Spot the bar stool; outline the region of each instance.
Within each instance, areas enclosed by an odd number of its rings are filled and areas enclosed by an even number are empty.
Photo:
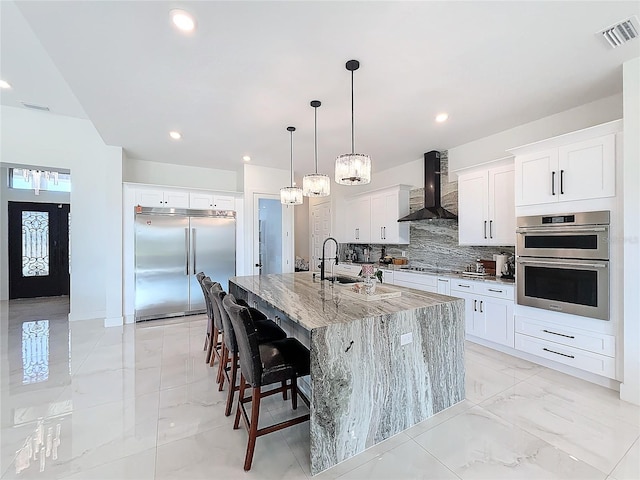
[[[303,393],[299,391],[296,378],[310,374],[310,351],[293,337],[262,344],[258,344],[258,333],[248,309],[242,306],[228,304],[228,311],[235,334],[239,353],[241,374],[239,395],[234,425],[234,429],[238,428],[241,415],[249,434],[248,442],[244,465],[244,471],[250,471],[257,437],[308,421],[311,415],[307,414],[259,429],[258,424],[261,398],[290,389],[292,408],[296,410],[298,394],[308,406],[310,402]],[[263,392],[261,387],[284,381],[285,385]],[[247,415],[245,404],[251,402],[251,418]],[[252,390],[251,396],[245,398],[245,391],[249,385]],[[286,384],[287,380],[291,382],[290,386]]]
[[[267,343],[276,340],[281,340],[286,338],[286,333],[273,321],[268,319],[263,313],[256,309],[248,306],[244,301],[238,300],[231,294],[221,291],[217,297],[222,319],[223,326],[225,332],[221,357],[222,359],[219,365],[219,375],[223,377],[218,390],[222,390],[224,383],[224,378],[226,377],[229,385],[225,410],[225,416],[229,416],[231,413],[233,402],[235,392],[239,390],[239,385],[236,385],[239,359],[236,337],[228,312],[232,305],[247,307],[257,332],[259,344]],[[286,401],[286,389],[283,393]]]
[[[207,354],[207,361],[212,368],[216,359],[220,360],[220,351],[222,347],[222,340],[224,332],[219,310],[217,306],[217,302],[214,299],[222,288],[218,282],[214,282],[206,277],[203,280],[204,289],[207,294],[206,298],[206,302],[212,314],[211,323],[211,337]]]
[[[210,363],[212,353],[215,346],[213,339],[214,315],[211,301],[208,294],[208,289],[214,284],[221,286],[216,282],[214,282],[202,272],[199,272],[196,276],[202,290],[204,298],[208,320],[204,346],[203,350],[206,350],[205,361],[206,363]],[[215,342],[217,343],[217,338]]]

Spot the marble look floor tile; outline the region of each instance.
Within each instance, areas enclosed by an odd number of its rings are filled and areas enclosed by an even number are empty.
[[[410,437],[414,438],[418,436],[443,422],[466,411],[475,405],[468,400],[464,400],[448,408],[423,421],[403,432]]]
[[[535,385],[546,391],[551,396],[570,403],[584,412],[591,412],[596,415],[633,424],[640,427],[640,407],[621,400],[618,392],[550,369],[544,369],[537,375],[529,379],[528,383]]]
[[[155,476],[156,450],[154,447],[141,453],[131,455],[115,461],[90,469],[66,476],[62,477],[63,480],[154,480]]]
[[[555,478],[560,479],[595,479],[604,480],[606,474],[581,461],[575,459],[544,441],[504,421],[480,407],[476,406],[467,411],[439,425],[416,438],[415,441],[427,450],[463,479],[514,479],[518,478],[527,479]]]
[[[232,430],[231,423],[227,421],[226,425],[158,447],[156,469],[156,480],[195,479],[275,479],[308,480],[306,476],[282,436],[277,432],[258,438],[256,445],[252,468],[249,472],[244,472],[243,467],[247,438],[245,429]]]
[[[418,445],[413,441],[408,441],[386,452],[338,478],[346,480],[372,479],[434,479],[443,480],[459,478],[433,456]]]
[[[640,479],[640,439],[636,441],[611,473],[611,476],[618,480],[636,480]]]
[[[475,404],[479,403],[511,387],[520,381],[520,380],[511,375],[507,375],[485,367],[481,365],[466,363],[465,382],[465,395],[467,400]]]
[[[217,391],[214,383],[205,378],[205,380],[166,390],[160,391],[160,402],[157,439],[159,445],[166,444],[219,426],[229,422],[228,417],[223,416],[226,399],[226,393]]]
[[[604,472],[609,473],[621,459],[640,433],[640,428],[629,423],[617,421],[602,416],[585,415],[585,411],[573,402],[568,402],[537,386],[523,382],[481,404],[483,408],[536,436],[556,447]]]
[[[194,357],[188,354],[180,354],[167,357],[163,357],[161,364],[162,368],[161,374],[160,387],[162,390],[184,385],[190,383],[207,379],[215,384],[215,379],[217,375],[217,368],[210,367],[204,362],[200,356]]]
[[[472,364],[482,365],[519,380],[524,380],[532,376],[541,371],[544,367],[536,364],[489,349],[485,347],[479,348],[481,346],[470,347],[471,342],[466,342],[465,363],[468,365]]]
[[[154,448],[156,444],[158,394],[156,394],[75,411],[65,416],[52,418],[45,422],[45,431],[52,428],[52,436],[59,438],[59,446],[55,449],[56,453],[46,457],[44,462],[32,462],[28,468],[19,472],[15,468],[16,464],[5,473],[3,479],[26,478],[42,478],[41,470],[43,463],[47,478],[59,478],[91,469],[122,458]],[[60,433],[56,433],[59,427]]]

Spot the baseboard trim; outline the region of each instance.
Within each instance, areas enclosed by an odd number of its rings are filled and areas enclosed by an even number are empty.
[[[104,326],[105,328],[110,327],[122,326],[123,324],[123,318],[124,317],[120,316],[119,317],[115,317],[105,318],[104,321]]]

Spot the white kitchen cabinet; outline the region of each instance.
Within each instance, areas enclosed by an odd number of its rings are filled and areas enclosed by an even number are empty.
[[[352,243],[370,243],[371,215],[371,198],[367,196],[353,198],[349,200],[346,205],[347,210],[346,215],[346,241]]]
[[[451,282],[449,278],[445,278],[439,277],[437,279],[437,293],[445,295],[450,295],[450,284]]]
[[[162,207],[185,208],[189,208],[189,193],[186,191],[174,190],[152,189],[141,188],[136,190],[136,204],[141,206],[150,207]]]
[[[466,334],[513,348],[514,344],[514,302],[513,298],[514,290],[513,286],[494,285],[488,282],[473,282],[462,280],[452,280],[450,295],[465,299],[465,312]]]
[[[409,244],[409,223],[396,221],[409,213],[409,186],[400,185],[386,189],[349,198],[345,202],[344,206],[345,212],[344,242],[351,243],[400,244]]]
[[[409,213],[409,189],[397,188],[371,195],[371,242],[379,244],[409,244],[409,222],[398,222],[397,220]]]
[[[438,293],[438,284],[436,276],[426,274],[401,271],[394,271],[394,285],[410,288],[433,293]]]
[[[608,197],[615,195],[615,133],[606,135],[535,152],[517,155],[515,162],[516,169],[515,173],[516,185],[515,193],[517,206],[533,205]]]
[[[488,169],[475,170],[459,175],[459,245],[515,245],[514,165],[510,164]]]
[[[189,202],[190,208],[197,209],[233,210],[235,210],[235,197],[217,195],[205,192],[190,192],[189,197]]]

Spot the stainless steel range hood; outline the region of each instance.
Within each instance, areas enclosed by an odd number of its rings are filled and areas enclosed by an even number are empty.
[[[425,188],[424,197],[424,208],[418,210],[406,216],[399,219],[398,222],[437,219],[446,219],[457,220],[458,216],[441,207],[441,189],[440,152],[436,151],[431,151],[424,154],[424,174],[425,180],[424,184]]]

